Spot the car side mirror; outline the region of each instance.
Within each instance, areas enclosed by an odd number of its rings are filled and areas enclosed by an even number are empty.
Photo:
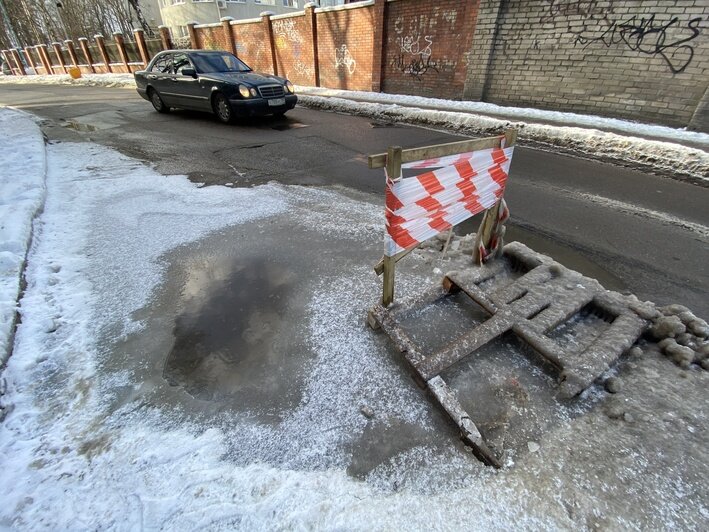
[[[197,78],[197,74],[195,69],[191,68],[183,68],[181,71],[182,75],[187,76],[194,78]]]

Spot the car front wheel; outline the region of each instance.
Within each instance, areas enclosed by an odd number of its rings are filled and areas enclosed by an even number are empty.
[[[169,107],[167,107],[160,96],[156,90],[152,89],[150,91],[150,100],[155,110],[160,113],[165,113],[169,112]]]
[[[233,112],[230,104],[227,98],[223,94],[219,93],[214,96],[213,101],[213,109],[215,114],[219,120],[223,123],[227,124],[232,122],[234,118]]]

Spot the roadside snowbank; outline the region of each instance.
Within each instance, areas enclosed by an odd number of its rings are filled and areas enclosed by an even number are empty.
[[[685,176],[697,182],[709,183],[709,152],[675,143],[651,140],[592,129],[520,122],[460,112],[421,109],[390,104],[356,102],[342,98],[301,95],[299,101],[303,105],[313,108],[366,116],[381,120],[409,122],[443,128],[473,135],[486,135],[497,134],[510,127],[518,128],[520,141],[530,141],[553,150],[584,154],[592,157],[625,165],[630,164],[640,166],[670,177]]]
[[[4,363],[10,351],[10,342],[14,327],[22,273],[28,248],[31,238],[33,219],[42,206],[45,193],[45,177],[46,165],[44,139],[41,131],[29,115],[6,109],[0,109],[0,154],[3,160],[0,169],[0,368]]]
[[[53,85],[62,85],[95,86],[118,88],[135,88],[135,82],[133,74],[122,74],[113,73],[109,74],[82,74],[82,77],[76,80],[67,74],[51,75],[6,76],[0,76],[0,83],[15,84],[32,84],[37,83]]]

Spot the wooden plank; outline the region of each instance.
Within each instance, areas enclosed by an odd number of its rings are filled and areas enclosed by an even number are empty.
[[[440,376],[436,376],[427,382],[428,388],[439,403],[461,431],[461,435],[464,441],[470,445],[476,457],[487,465],[491,465],[497,468],[501,467],[500,461],[488,447],[481,433],[468,414],[451,391],[445,382]]]
[[[383,330],[390,338],[400,353],[402,353],[410,365],[415,368],[425,357],[421,354],[417,347],[404,331],[397,323],[390,311],[380,305],[376,305],[370,311],[369,315],[371,320],[383,329]]]
[[[396,261],[394,257],[385,256],[383,260],[383,284],[382,305],[385,307],[391,304],[394,299],[394,292],[395,270]],[[398,146],[389,147],[386,157],[387,174],[392,179],[398,179],[401,175],[402,153],[402,148]]]
[[[418,244],[393,256],[394,262],[398,262],[418,247]],[[383,271],[384,259],[386,258],[385,256],[374,266],[374,270],[377,275],[382,275]]]
[[[403,150],[401,162],[405,163],[422,160],[447,156],[462,153],[493,148],[499,148],[501,145],[502,136],[497,136],[478,139],[474,139],[418,148]],[[387,153],[369,155],[368,160],[370,169],[381,168],[387,166]]]
[[[515,145],[516,144],[517,136],[518,134],[517,129],[512,129],[512,128],[505,131],[505,147],[510,147]]]

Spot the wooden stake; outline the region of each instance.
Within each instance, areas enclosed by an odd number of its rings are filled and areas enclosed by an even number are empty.
[[[383,286],[382,305],[385,307],[389,306],[394,300],[394,288],[396,257],[385,256],[383,260]],[[395,180],[401,178],[402,152],[402,148],[398,146],[388,148],[386,168],[389,179]]]

